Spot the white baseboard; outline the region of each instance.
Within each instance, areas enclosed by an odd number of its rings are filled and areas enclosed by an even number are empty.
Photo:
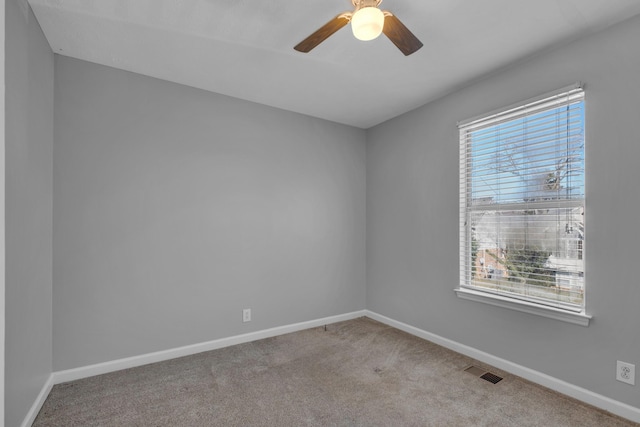
[[[48,378],[26,416],[21,425],[21,427],[29,427],[32,425],[50,392],[54,384],[53,381],[53,374],[48,377]]]
[[[53,373],[45,385],[24,421],[22,427],[31,426],[53,385],[116,371],[190,355],[307,329],[365,316],[432,342],[543,386],[635,422],[640,422],[640,409],[601,395],[515,363],[398,321],[368,310],[363,310],[350,313],[278,327],[192,345],[117,360]]]
[[[601,409],[635,422],[640,423],[640,409],[593,392],[548,375],[459,343],[401,322],[389,318],[371,311],[367,310],[365,316],[413,335],[427,340],[472,358],[528,380]]]
[[[258,340],[316,327],[366,316],[364,310],[283,326],[268,329],[206,342],[132,357],[66,370],[53,372],[53,385],[130,368],[177,358]]]

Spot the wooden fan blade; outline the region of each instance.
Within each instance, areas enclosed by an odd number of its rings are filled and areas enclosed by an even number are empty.
[[[383,33],[392,41],[394,45],[400,49],[405,56],[407,56],[419,50],[423,45],[421,41],[395,16],[388,11],[384,11],[385,15],[385,19],[383,29]]]
[[[352,15],[350,12],[339,14],[293,48],[300,52],[306,53],[310,51],[321,43],[337,31],[349,23]]]

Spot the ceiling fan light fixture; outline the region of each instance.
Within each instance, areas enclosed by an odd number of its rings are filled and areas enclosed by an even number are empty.
[[[375,39],[382,33],[385,19],[384,13],[376,7],[364,7],[357,10],[353,15],[351,19],[351,23],[353,35],[358,39],[363,41],[367,41]]]
[[[351,0],[355,11],[346,11],[337,15],[294,47],[296,51],[304,53],[309,52],[336,32],[351,22],[353,35],[358,39],[365,41],[376,39],[382,32],[405,56],[413,54],[423,46],[422,42],[395,16],[388,10],[382,11],[378,7],[382,0]]]

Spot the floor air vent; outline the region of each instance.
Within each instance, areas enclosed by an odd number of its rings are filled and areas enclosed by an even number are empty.
[[[487,371],[481,368],[474,366],[469,366],[468,368],[464,369],[464,371],[481,378],[494,384],[496,384],[502,380],[503,378]]]
[[[479,378],[481,378],[494,384],[496,384],[502,380],[503,378],[489,372],[486,373]]]

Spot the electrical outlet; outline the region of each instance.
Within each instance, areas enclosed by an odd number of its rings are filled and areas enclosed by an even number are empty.
[[[635,365],[621,361],[617,361],[616,370],[616,380],[627,383],[631,385],[635,385]]]
[[[243,309],[243,322],[250,322],[251,320],[251,309],[249,308],[245,309]]]

